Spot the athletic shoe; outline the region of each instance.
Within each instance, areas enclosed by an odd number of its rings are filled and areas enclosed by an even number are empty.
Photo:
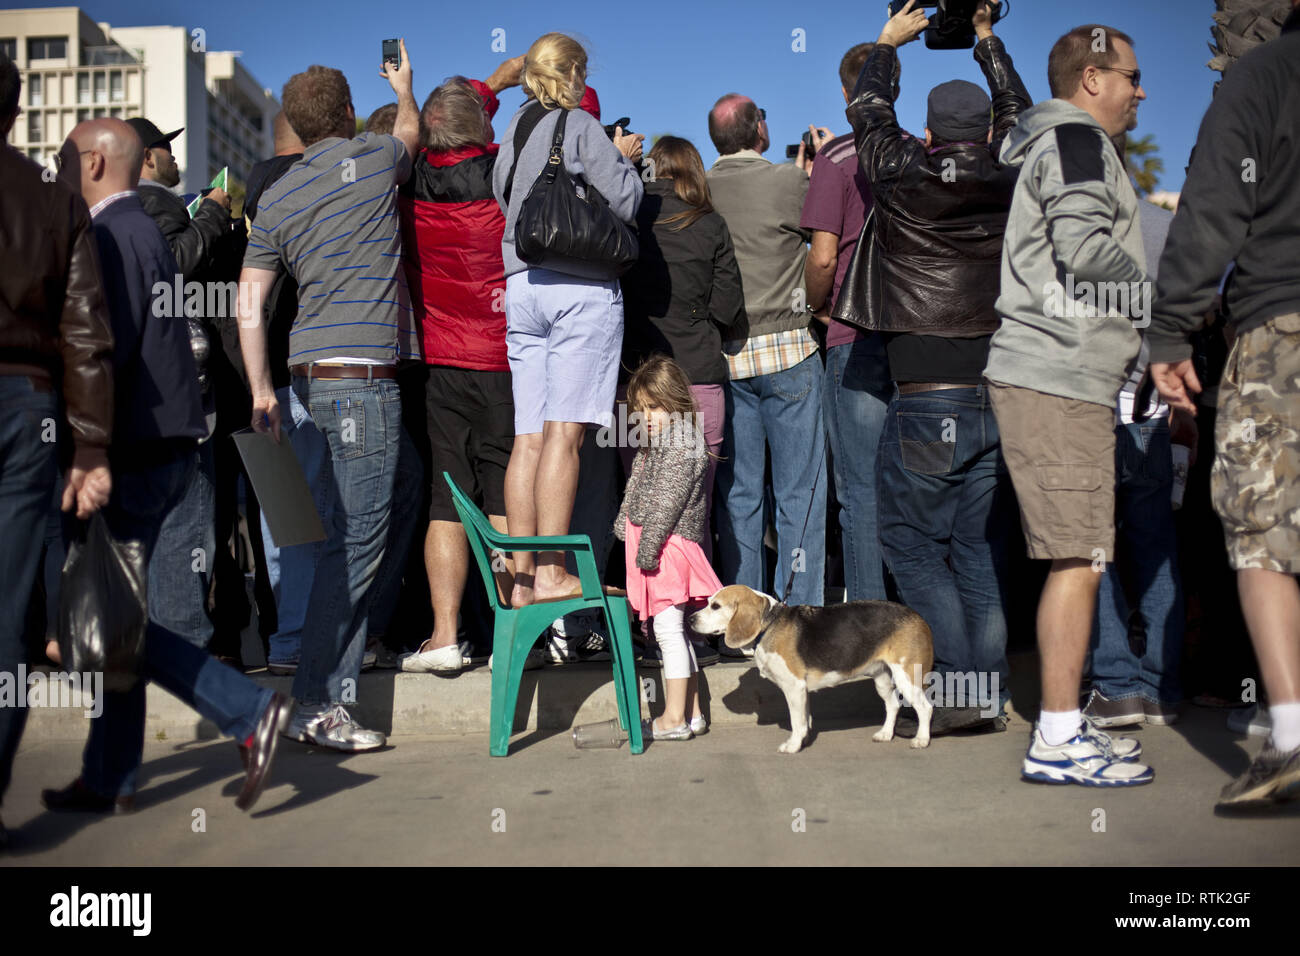
[[[363,672],[374,668],[377,662],[377,652],[368,649],[363,652],[362,664],[360,670]]]
[[[1152,782],[1154,775],[1150,767],[1119,757],[1109,743],[1109,738],[1093,728],[1085,721],[1076,736],[1058,747],[1047,744],[1036,724],[1022,767],[1022,778],[1028,781],[1055,784],[1074,783],[1087,786],[1106,787],[1134,786]]]
[[[705,642],[692,640],[691,642],[697,664],[701,668],[717,663],[720,659],[720,653]]]
[[[525,671],[539,669],[543,667],[547,659],[544,651],[540,647],[535,647],[527,653],[524,668]],[[487,663],[490,672],[492,670],[494,655],[489,655]]]
[[[1110,750],[1114,755],[1123,760],[1136,760],[1141,754],[1141,744],[1133,737],[1113,737],[1096,727],[1089,717],[1085,714],[1083,718],[1085,726],[1085,735],[1097,738],[1099,745]]]
[[[399,658],[399,669],[404,672],[418,673],[457,674],[464,668],[464,656],[461,646],[453,644],[434,649],[404,654]]]
[[[1275,748],[1270,737],[1264,748],[1242,775],[1223,788],[1217,807],[1228,807],[1267,801],[1278,802],[1300,799],[1300,747],[1285,752]]]
[[[707,720],[702,716],[691,720],[689,725],[691,733],[695,736],[700,736],[706,734],[709,728]]]
[[[296,657],[290,660],[284,660],[280,661],[272,660],[268,660],[267,667],[268,672],[272,675],[279,676],[290,676],[296,674],[299,664],[299,658]]]
[[[929,731],[932,737],[960,731],[980,732],[987,728],[992,728],[999,718],[995,715],[988,715],[979,707],[965,707],[935,706],[932,713]],[[914,709],[908,707],[896,717],[895,735],[904,738],[912,738],[916,736],[919,726]],[[1005,729],[1005,723],[1001,729]]]
[[[553,628],[546,633],[544,648],[544,654],[550,664],[563,664],[574,663],[579,659],[573,645],[576,641],[557,635]]]
[[[330,705],[298,706],[284,734],[291,739],[345,752],[361,752],[384,747],[387,736],[380,732],[361,728],[341,704]]]
[[[570,639],[569,643],[580,662],[607,662],[612,660],[605,637],[593,631],[583,638]]]
[[[1103,728],[1139,725],[1145,723],[1146,719],[1142,698],[1136,695],[1114,699],[1106,697],[1100,690],[1094,688],[1083,711],[1084,715],[1089,718],[1096,727]]]
[[[1266,737],[1270,736],[1272,728],[1271,717],[1267,708],[1256,704],[1248,707],[1235,708],[1230,711],[1227,718],[1227,728],[1237,734],[1244,735]]]
[[[1180,708],[1177,703],[1169,703],[1158,701],[1152,701],[1142,698],[1142,705],[1145,716],[1146,723],[1158,726],[1167,726],[1176,722],[1181,715]]]

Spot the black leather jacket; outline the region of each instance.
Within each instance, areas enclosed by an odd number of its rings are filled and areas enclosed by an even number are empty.
[[[999,292],[1002,243],[1018,170],[996,162],[1004,137],[1032,102],[1000,39],[991,37],[977,43],[973,53],[989,84],[994,112],[992,143],[957,143],[928,150],[923,140],[908,136],[899,128],[893,106],[897,50],[888,44],[878,44],[866,62],[846,112],[854,132],[860,163],[870,182],[874,204],[852,258],[833,313],[835,318],[867,329],[955,337],[974,337],[995,332],[999,322],[993,307]]]

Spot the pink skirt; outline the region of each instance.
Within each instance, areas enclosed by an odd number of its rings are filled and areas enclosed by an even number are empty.
[[[637,568],[636,559],[642,528],[628,520],[626,526],[625,554],[626,558],[628,601],[642,619],[652,617],[673,606],[693,599],[712,596],[722,585],[699,544],[673,533],[669,536],[660,554],[658,571],[650,572]]]

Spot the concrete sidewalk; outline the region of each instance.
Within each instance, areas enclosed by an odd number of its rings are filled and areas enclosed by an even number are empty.
[[[47,814],[39,804],[40,788],[65,785],[79,772],[81,741],[28,735],[2,812],[14,845],[0,865],[171,865],[706,864],[1061,865],[1295,865],[1300,862],[1300,802],[1260,816],[1220,818],[1212,810],[1220,786],[1244,768],[1261,743],[1233,737],[1223,728],[1223,713],[1194,709],[1176,726],[1137,731],[1157,778],[1150,786],[1123,791],[1037,786],[1017,779],[1029,725],[1016,718],[1007,734],[937,738],[928,750],[911,750],[905,740],[873,744],[871,721],[825,719],[820,694],[813,697],[817,736],[798,756],[775,752],[786,732],[770,722],[722,725],[693,742],[652,744],[641,757],[620,750],[576,751],[564,732],[541,730],[517,738],[507,759],[488,757],[486,735],[400,736],[385,751],[349,757],[283,740],[270,783],[251,816],[232,805],[242,775],[232,743],[148,738],[137,814],[120,817]]]

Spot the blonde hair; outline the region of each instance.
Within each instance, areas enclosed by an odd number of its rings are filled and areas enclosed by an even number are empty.
[[[580,43],[565,34],[554,32],[544,35],[534,42],[526,54],[521,75],[521,84],[526,93],[547,108],[559,107],[570,110],[579,108],[585,88],[587,53]]]

